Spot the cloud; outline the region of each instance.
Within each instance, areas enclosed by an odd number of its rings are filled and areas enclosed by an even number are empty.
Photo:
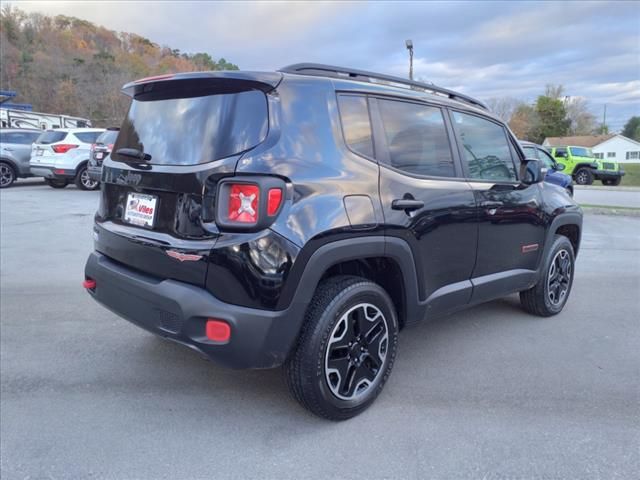
[[[620,128],[629,115],[640,114],[640,28],[640,2],[406,2],[402,1],[352,2],[154,2],[148,1],[108,2],[14,2],[19,8],[51,14],[75,15],[115,30],[136,32],[156,42],[189,52],[206,51],[216,58],[224,57],[245,69],[270,70],[301,61],[328,63],[406,76],[408,69],[404,41],[411,37],[415,46],[415,72],[417,77],[482,98],[509,96],[533,101],[549,83],[563,84],[568,95],[586,97],[595,111],[601,111],[604,104],[608,104],[608,118],[614,128]]]

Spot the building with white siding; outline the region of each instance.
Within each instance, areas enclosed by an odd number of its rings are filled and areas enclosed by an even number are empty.
[[[640,142],[631,139],[619,134],[610,134],[608,135],[572,136],[564,137],[549,137],[544,140],[543,145],[548,147],[559,146],[578,146],[590,148],[596,158],[606,159],[622,163],[640,163]]]

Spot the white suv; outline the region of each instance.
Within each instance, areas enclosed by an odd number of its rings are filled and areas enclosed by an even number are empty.
[[[91,146],[105,129],[85,128],[75,128],[73,129],[56,129],[44,131],[32,146],[30,165],[31,175],[44,177],[47,184],[54,188],[63,188],[72,181],[82,190],[96,190],[99,186],[99,182],[91,179],[88,173],[87,168]]]

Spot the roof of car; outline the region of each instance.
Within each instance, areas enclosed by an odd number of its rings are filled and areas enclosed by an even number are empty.
[[[106,130],[103,128],[52,128],[54,129],[49,129],[46,131],[55,131],[71,133],[82,132],[102,132]]]
[[[39,132],[43,131],[39,129],[25,128],[18,128],[2,127],[4,128],[0,128],[0,131],[4,133],[9,132]]]

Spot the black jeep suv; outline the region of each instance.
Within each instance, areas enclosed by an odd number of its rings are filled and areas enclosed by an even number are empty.
[[[269,368],[284,364],[291,392],[304,407],[328,419],[347,419],[365,410],[379,394],[392,370],[400,328],[519,291],[524,310],[543,317],[560,313],[571,289],[582,224],[581,210],[566,192],[544,183],[540,161],[526,158],[514,135],[479,100],[436,86],[368,72],[314,64],[298,64],[273,72],[200,72],[143,79],[126,85],[122,90],[133,99],[110,157],[104,164],[101,198],[94,225],[95,250],[86,263],[84,287],[98,302],[142,328],[188,346],[225,365],[238,368]]]

